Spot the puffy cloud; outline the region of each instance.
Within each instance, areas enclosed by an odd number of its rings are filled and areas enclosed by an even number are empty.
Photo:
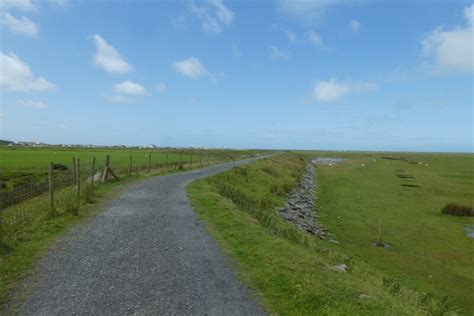
[[[146,89],[141,85],[132,81],[128,80],[117,84],[113,87],[113,93],[112,93],[106,97],[109,101],[117,103],[129,103],[135,97],[141,96],[146,94]]]
[[[377,84],[369,82],[361,83],[355,83],[341,82],[334,79],[331,79],[326,81],[317,81],[313,88],[313,93],[314,97],[317,101],[324,102],[335,102],[341,99],[347,95],[351,93],[357,93],[362,92],[373,91],[377,89]]]
[[[324,45],[321,38],[317,33],[313,31],[310,31],[306,33],[307,37],[308,40],[313,44],[317,46],[324,46]]]
[[[140,95],[144,95],[146,92],[145,88],[139,84],[132,81],[127,80],[127,81],[122,82],[114,86],[114,92],[118,94],[125,95],[132,95],[136,96]]]
[[[34,4],[31,0],[0,0],[0,10],[19,9],[17,10],[26,11],[32,11],[36,10],[36,6]]]
[[[17,105],[23,107],[30,108],[38,110],[44,110],[48,108],[48,105],[45,103],[41,101],[23,100],[21,100],[17,102]]]
[[[434,71],[439,73],[446,72],[474,72],[474,51],[473,47],[474,39],[474,4],[469,7],[465,8],[464,13],[466,25],[462,27],[457,27],[450,30],[446,30],[442,27],[437,28],[425,36],[422,41],[422,55],[429,60],[433,67]]]
[[[349,27],[352,31],[356,33],[359,32],[361,25],[361,23],[359,21],[355,20],[351,20],[349,23]]]
[[[156,91],[161,92],[167,91],[166,90],[167,88],[165,84],[161,82],[160,82],[156,84],[155,87]]]
[[[181,61],[177,61],[173,63],[174,68],[181,74],[185,76],[190,78],[195,79],[208,75],[209,75],[209,73],[206,68],[202,65],[199,59],[195,57],[191,57],[189,58]]]
[[[92,36],[95,43],[96,48],[96,52],[94,56],[94,62],[97,66],[110,73],[116,74],[120,74],[127,73],[131,71],[133,67],[124,60],[119,52],[113,47],[109,44],[99,35],[96,34]]]
[[[290,58],[290,53],[279,49],[277,46],[273,45],[270,48],[270,57],[275,60],[286,60]]]
[[[200,18],[202,25],[201,25],[203,30],[209,32],[219,33],[224,26],[228,26],[233,22],[234,13],[230,9],[225,6],[221,0],[209,0],[202,6],[197,6],[191,1],[191,10],[196,16]]]
[[[0,51],[0,85],[11,91],[27,92],[34,91],[44,91],[51,90],[55,88],[54,84],[53,84],[42,77],[38,77],[34,75],[29,66],[13,54],[5,54]]]
[[[37,27],[35,23],[26,17],[17,18],[8,13],[2,13],[0,23],[10,30],[12,32],[18,34],[30,36],[35,36],[37,33]]]

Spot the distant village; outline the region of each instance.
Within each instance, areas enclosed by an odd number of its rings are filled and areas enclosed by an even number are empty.
[[[131,148],[146,149],[160,148],[154,144],[142,146],[136,146],[114,145],[109,146],[103,145],[79,144],[49,144],[41,142],[24,141],[14,142],[15,141],[0,140],[0,145],[4,146],[15,147],[53,147],[76,148]]]
[[[57,148],[101,148],[122,149],[126,148],[133,149],[175,149],[178,147],[169,147],[171,146],[160,147],[154,144],[137,146],[113,145],[103,145],[81,144],[49,144],[41,142],[23,141],[13,142],[15,141],[4,140],[0,139],[0,146],[15,147],[34,147]],[[208,147],[204,148],[181,147],[181,149],[210,149],[214,150],[219,149],[226,149],[224,148],[212,148]]]

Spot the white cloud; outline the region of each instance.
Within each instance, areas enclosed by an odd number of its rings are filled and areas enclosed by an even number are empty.
[[[335,102],[341,99],[345,96],[351,93],[357,93],[364,92],[373,91],[377,89],[377,84],[369,82],[361,83],[356,83],[340,82],[334,79],[324,81],[317,81],[313,88],[313,95],[316,100],[322,102]]]
[[[196,6],[192,0],[191,5],[191,10],[196,16],[200,18],[201,22],[202,29],[207,32],[219,33],[224,26],[228,26],[233,22],[234,13],[228,8],[223,4],[222,0],[207,0],[204,5],[200,6]]]
[[[204,76],[209,75],[209,73],[206,68],[202,65],[199,59],[194,57],[190,57],[190,58],[180,61],[176,61],[173,65],[176,70],[183,75],[193,79],[196,79]]]
[[[45,103],[41,101],[22,100],[21,100],[17,102],[17,105],[23,107],[30,108],[38,110],[44,110],[48,108],[48,105]]]
[[[37,33],[37,27],[35,23],[26,17],[17,18],[8,13],[2,13],[0,23],[10,30],[12,32],[18,34],[30,36],[35,36]]]
[[[29,92],[32,91],[44,91],[51,90],[55,88],[54,84],[53,84],[42,77],[38,77],[34,75],[29,66],[13,54],[5,54],[0,51],[0,85],[11,91]]]
[[[424,57],[428,59],[432,66],[434,71],[438,73],[449,72],[474,72],[474,51],[473,47],[474,39],[474,3],[469,7],[465,8],[464,13],[466,21],[466,25],[462,27],[457,27],[450,30],[444,30],[442,26],[437,28],[423,38],[422,43],[422,53]]]
[[[165,84],[161,82],[160,82],[155,85],[155,89],[159,92],[163,92],[166,91],[167,88]]]
[[[127,80],[115,85],[113,88],[113,93],[105,97],[110,101],[117,103],[129,103],[132,99],[134,97],[142,96],[146,94],[146,89],[141,85],[133,81]]]
[[[95,34],[93,37],[95,44],[96,48],[96,52],[94,56],[94,63],[99,67],[110,73],[118,74],[127,73],[131,71],[133,67],[125,61],[117,50],[109,44],[99,35]]]
[[[313,31],[310,31],[306,33],[307,37],[308,40],[313,44],[317,46],[322,46],[324,45],[321,38],[317,33]]]
[[[356,33],[359,32],[361,25],[361,23],[359,21],[355,20],[351,20],[349,23],[349,27],[352,31]]]
[[[273,45],[271,46],[270,47],[270,57],[275,60],[286,60],[290,58],[290,53],[279,49],[277,46]]]
[[[4,10],[17,9],[23,11],[32,11],[36,10],[36,6],[34,4],[31,0],[0,0],[0,10]]]
[[[277,0],[277,5],[279,10],[289,15],[299,19],[302,19],[309,22],[313,22],[318,20],[322,18],[327,7],[343,2],[350,2],[347,0]]]
[[[146,92],[145,88],[139,84],[128,80],[123,82],[122,82],[114,86],[114,92],[121,95],[131,95],[135,96],[144,95]]]

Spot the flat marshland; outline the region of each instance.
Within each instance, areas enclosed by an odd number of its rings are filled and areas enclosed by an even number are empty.
[[[268,309],[278,314],[344,313],[359,314],[373,313],[406,314],[472,314],[474,307],[471,295],[474,291],[474,239],[468,237],[465,227],[474,224],[472,217],[459,217],[442,214],[441,210],[449,202],[471,206],[474,196],[473,155],[436,154],[305,152],[298,154],[292,153],[259,162],[192,184],[189,190],[192,201],[203,219],[208,222],[208,230],[235,260],[241,269],[240,277],[254,289]],[[277,216],[275,208],[283,204],[287,195],[303,173],[305,161],[316,156],[348,158],[345,162],[334,164],[322,164],[317,167],[317,199],[315,208],[321,224],[331,233],[325,241],[300,232]],[[382,240],[389,248],[374,247],[379,238],[379,223],[381,223]],[[335,266],[347,264],[347,273],[335,271]]]
[[[318,179],[319,212],[323,225],[327,226],[341,243],[341,247],[350,254],[364,259],[371,265],[390,274],[406,283],[443,296],[447,296],[450,301],[471,314],[474,310],[474,301],[471,296],[474,291],[474,239],[467,236],[467,228],[474,226],[474,217],[461,217],[442,214],[442,210],[446,204],[455,203],[472,208],[474,199],[474,156],[469,154],[366,154],[342,164],[320,165]],[[378,239],[378,231],[379,219],[382,224],[382,240],[392,246],[385,249],[370,246]],[[407,158],[403,160],[387,158]]]

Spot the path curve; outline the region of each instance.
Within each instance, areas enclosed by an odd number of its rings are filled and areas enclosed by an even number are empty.
[[[186,187],[191,181],[212,175],[255,160],[251,159],[185,172],[156,177],[134,185],[117,199],[110,203],[101,214],[86,224],[78,226],[58,240],[53,251],[40,261],[37,268],[38,280],[33,292],[21,309],[21,314],[47,315],[82,314],[120,315],[124,314],[229,315],[259,315],[264,313],[245,287],[239,283],[228,265],[227,259],[216,243],[205,231],[203,225],[192,209],[187,198]]]

